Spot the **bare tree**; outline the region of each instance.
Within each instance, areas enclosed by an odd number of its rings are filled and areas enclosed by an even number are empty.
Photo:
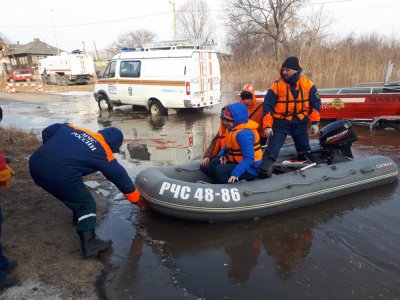
[[[122,34],[117,37],[117,40],[112,43],[110,47],[108,47],[107,52],[111,56],[115,54],[120,52],[122,48],[126,47],[133,48],[141,47],[145,44],[153,41],[156,35],[154,33],[144,29],[139,29],[139,30],[127,32]]]
[[[3,68],[2,76],[9,73],[7,67],[7,65],[4,59],[5,59],[7,45],[9,42],[7,37],[5,37],[1,32],[0,34],[0,55],[3,62],[2,63],[3,65],[2,70]]]
[[[296,54],[304,61],[312,61],[313,54],[316,48],[323,44],[331,34],[327,34],[326,32],[329,26],[335,22],[333,18],[325,14],[322,7],[319,11],[310,11],[308,15],[303,14],[301,15],[294,15],[286,25],[286,30],[284,31],[283,38],[285,47],[281,53],[285,56]],[[293,49],[297,50],[293,54]]]
[[[285,30],[291,20],[296,14],[298,9],[300,9],[300,5],[308,1],[309,0],[225,0],[230,28],[236,27],[236,32],[243,32],[248,35],[252,35],[261,40],[267,39],[273,41],[273,51],[276,62],[280,59],[280,52],[281,46],[285,44]]]
[[[177,24],[178,37],[186,39],[206,39],[210,38],[213,33],[213,26],[210,15],[208,6],[205,0],[187,0],[178,10],[176,20]]]

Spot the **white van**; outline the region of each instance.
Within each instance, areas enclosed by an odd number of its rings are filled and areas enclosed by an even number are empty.
[[[102,77],[96,81],[94,95],[100,110],[110,110],[114,106],[126,104],[144,106],[149,109],[152,114],[166,114],[168,109],[178,109],[193,108],[200,109],[221,103],[221,81],[219,61],[215,51],[205,49],[195,42],[181,41],[155,43],[145,48],[127,49],[114,57],[106,68]]]

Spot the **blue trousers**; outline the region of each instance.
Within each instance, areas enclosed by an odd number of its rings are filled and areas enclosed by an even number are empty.
[[[274,162],[278,156],[281,148],[285,141],[287,136],[290,135],[293,139],[297,153],[311,150],[309,143],[308,132],[307,133],[308,118],[301,120],[295,117],[290,121],[278,119],[274,119],[273,128],[273,135],[269,138],[267,147],[264,153],[264,158]],[[308,159],[312,161],[314,160],[313,154],[303,154],[298,156],[298,160],[303,160]]]
[[[2,229],[3,217],[2,212],[0,207],[0,283],[4,281],[6,277],[5,271],[9,266],[9,260],[4,256],[3,252],[3,248],[1,242],[1,233]]]
[[[224,164],[220,164],[219,158],[215,157],[216,158],[213,158],[209,164],[209,169],[208,167],[209,172],[208,175],[212,177],[217,183],[228,183],[228,179],[231,177],[231,173],[235,168],[237,164],[233,163]],[[246,172],[240,176],[238,180],[245,180],[249,181],[253,180],[258,176],[255,176]]]

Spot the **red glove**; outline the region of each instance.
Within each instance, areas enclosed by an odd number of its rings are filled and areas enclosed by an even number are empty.
[[[147,208],[147,207],[144,201],[143,201],[141,196],[140,193],[136,187],[135,189],[132,193],[128,194],[125,194],[125,197],[131,202],[139,207],[141,211],[145,211]]]
[[[133,203],[137,203],[140,199],[141,196],[137,188],[135,188],[133,192],[128,194],[125,194],[125,196],[129,201]]]

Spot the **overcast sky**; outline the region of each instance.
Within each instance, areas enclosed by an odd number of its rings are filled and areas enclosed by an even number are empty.
[[[20,0],[16,1],[0,0],[1,13],[0,22],[0,33],[6,36],[11,42],[25,44],[37,37],[51,45],[56,46],[66,51],[83,48],[83,43],[88,51],[94,50],[94,42],[98,50],[103,49],[112,43],[119,34],[140,29],[147,29],[157,34],[157,40],[168,40],[173,38],[173,15],[171,2],[175,2],[177,8],[185,2],[185,0],[149,0],[145,1],[131,0],[96,1],[92,0],[69,0],[65,1],[55,0]],[[337,22],[330,28],[330,32],[336,35],[347,34],[351,32],[358,34],[374,32],[391,36],[400,37],[400,0],[311,0],[312,4],[306,7],[317,11],[322,6],[326,15],[333,16]],[[217,40],[223,50],[224,34],[222,0],[207,0],[213,17],[217,26]]]

